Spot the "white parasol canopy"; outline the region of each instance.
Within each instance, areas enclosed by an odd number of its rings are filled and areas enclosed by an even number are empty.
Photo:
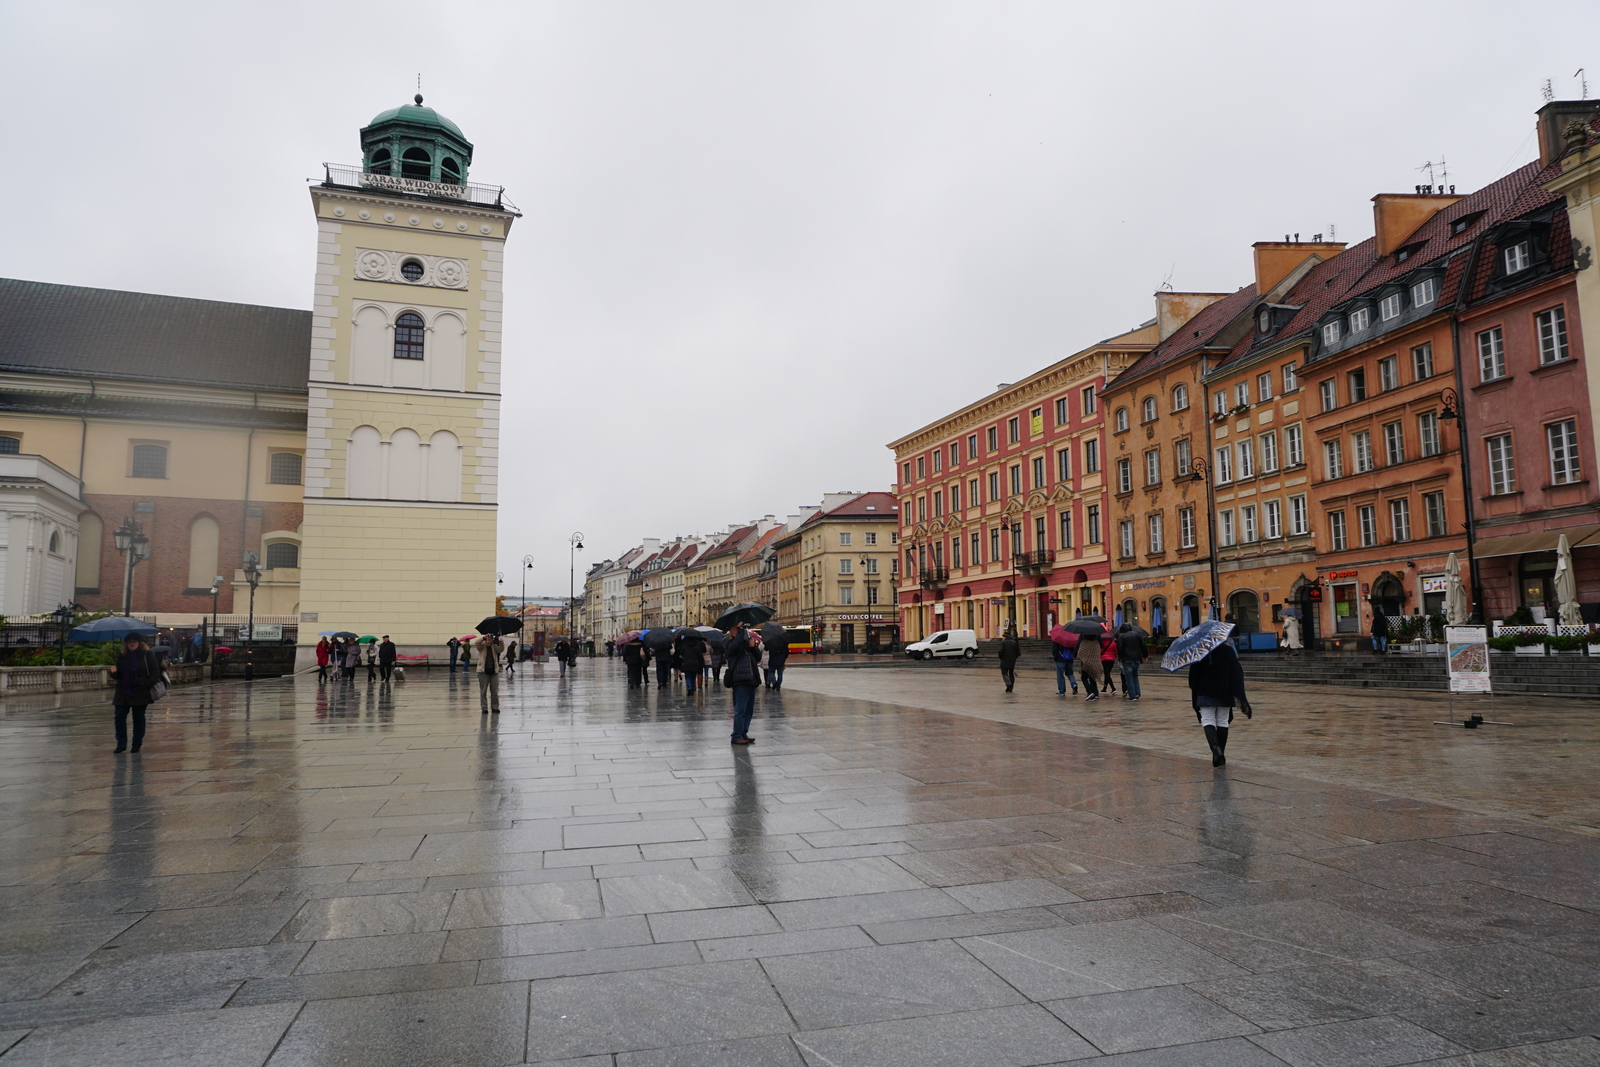
[[[1448,623],[1454,626],[1466,625],[1469,615],[1468,603],[1465,589],[1461,580],[1459,563],[1456,554],[1451,552],[1447,561],[1447,587],[1444,607]]]
[[[1554,589],[1558,603],[1558,617],[1561,625],[1576,626],[1582,623],[1581,611],[1577,602],[1576,580],[1567,535],[1563,533],[1559,539],[1557,549],[1557,562],[1554,580]]]

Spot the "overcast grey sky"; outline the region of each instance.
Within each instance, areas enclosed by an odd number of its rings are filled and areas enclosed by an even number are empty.
[[[325,161],[359,161],[358,128],[411,96],[420,70],[425,97],[476,142],[473,179],[503,185],[524,212],[508,246],[500,559],[514,593],[522,554],[538,558],[529,593],[565,594],[568,533],[588,535],[578,569],[647,537],[694,533],[816,501],[824,491],[886,489],[894,473],[884,443],[1074,350],[1150,318],[1155,288],[1228,291],[1250,281],[1250,243],[1337,228],[1340,240],[1369,236],[1373,193],[1412,190],[1423,161],[1448,159],[1450,182],[1470,190],[1533,158],[1532,121],[1546,77],[1562,99],[1580,95],[1574,70],[1591,64],[1600,97],[1600,3],[962,3],[564,2],[136,4],[0,3],[0,81],[7,107],[0,275],[296,308],[311,306],[314,230],[305,184]]]

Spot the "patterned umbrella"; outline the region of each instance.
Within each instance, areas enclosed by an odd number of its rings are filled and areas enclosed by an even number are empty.
[[[1051,628],[1049,635],[1052,641],[1059,646],[1070,649],[1076,649],[1082,635],[1069,631],[1064,625],[1058,624]]]
[[[1161,666],[1170,671],[1175,671],[1200,661],[1215,648],[1224,643],[1234,627],[1233,623],[1221,622],[1214,620],[1205,620],[1177,638],[1167,647]]]

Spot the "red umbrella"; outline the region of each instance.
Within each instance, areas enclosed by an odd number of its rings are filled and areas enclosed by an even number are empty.
[[[1057,624],[1051,630],[1049,635],[1052,641],[1063,648],[1076,649],[1081,635],[1068,631],[1063,624]]]

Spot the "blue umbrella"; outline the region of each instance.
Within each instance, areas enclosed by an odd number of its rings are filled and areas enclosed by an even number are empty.
[[[1164,655],[1161,666],[1171,672],[1201,661],[1215,648],[1224,643],[1235,624],[1210,620],[1205,620],[1174,640],[1168,647]]]
[[[135,635],[148,637],[158,633],[157,627],[127,616],[113,616],[97,619],[74,628],[69,634],[69,640],[99,642],[121,640],[130,635]]]

